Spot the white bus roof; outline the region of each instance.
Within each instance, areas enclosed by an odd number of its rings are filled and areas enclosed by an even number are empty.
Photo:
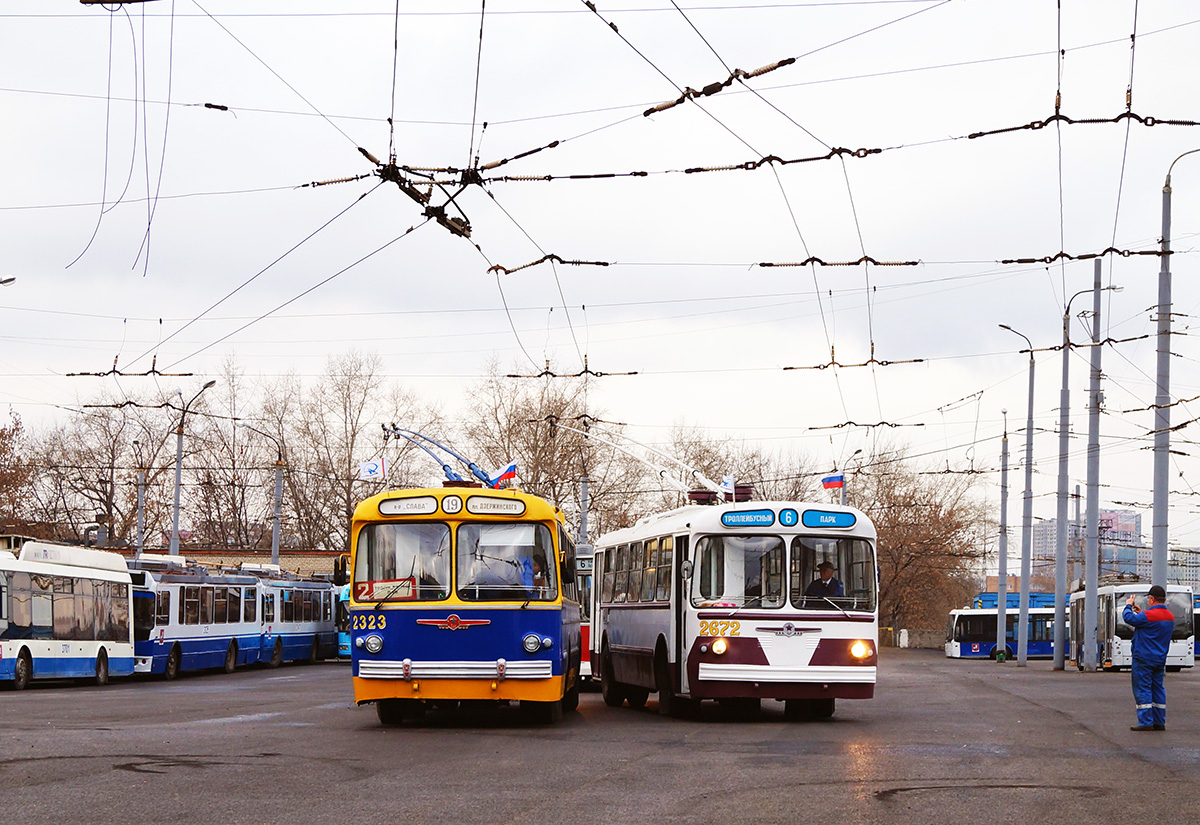
[[[841,532],[847,535],[874,540],[876,536],[874,525],[864,513],[853,508],[816,502],[776,501],[747,501],[720,505],[690,505],[640,519],[634,526],[617,530],[602,536],[595,542],[596,546],[609,546],[656,535],[689,531],[719,533],[735,531],[745,533],[783,531],[791,533],[802,533],[810,529],[818,529],[827,534]],[[852,527],[811,528],[804,525],[803,514],[818,513],[853,517]],[[722,520],[726,514],[750,515],[770,511],[772,523],[759,526],[746,522],[736,526],[724,524]],[[793,526],[781,526],[780,511],[789,510],[801,520]]]
[[[19,558],[23,562],[36,562],[112,571],[127,574],[128,570],[124,557],[117,553],[79,546],[57,545],[33,541],[29,541],[22,545]]]

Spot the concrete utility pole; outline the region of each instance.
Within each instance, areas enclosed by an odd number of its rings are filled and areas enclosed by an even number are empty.
[[[1035,363],[1032,344],[1029,338],[1007,325],[1001,324],[1000,327],[1016,334],[1027,342],[1029,354],[1028,402],[1025,456],[1025,485],[1023,495],[1021,575],[1017,636],[1018,640],[1017,657],[1019,667],[1025,667],[1027,663],[1029,585],[1031,569],[1032,517],[1033,418]]]
[[[1098,584],[1099,560],[1099,432],[1102,397],[1100,388],[1101,370],[1100,332],[1101,328],[1101,262],[1097,259],[1094,265],[1092,343],[1089,396],[1089,416],[1087,458],[1087,493],[1085,539],[1085,587],[1083,648],[1078,654],[1086,672],[1093,672],[1097,669],[1098,647]]]
[[[1065,665],[1066,641],[1067,583],[1068,541],[1069,463],[1068,459],[1070,419],[1069,363],[1071,346],[1069,333],[1070,307],[1075,298],[1093,291],[1089,289],[1077,292],[1066,301],[1063,318],[1062,359],[1062,381],[1060,391],[1059,451],[1056,528],[1056,551],[1054,645],[1054,670],[1063,670]],[[1110,286],[1104,290],[1120,291],[1122,287]]]
[[[1004,429],[1002,441],[1001,470],[1001,492],[997,589],[997,639],[995,651],[997,662],[1003,663],[1006,659],[1006,619],[1007,597],[1007,510],[1008,488],[1007,484],[1008,470],[1008,441],[1006,409],[1001,409],[1004,417]]]
[[[1170,268],[1171,176],[1174,165],[1183,157],[1200,151],[1195,149],[1179,155],[1169,166],[1162,193],[1162,232],[1160,269],[1158,285],[1156,390],[1154,420],[1152,526],[1152,583],[1166,587],[1167,582],[1167,566],[1170,426],[1170,356],[1172,277]]]

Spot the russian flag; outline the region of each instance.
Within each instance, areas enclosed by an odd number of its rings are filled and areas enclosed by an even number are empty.
[[[501,482],[507,480],[514,479],[516,475],[516,465],[515,461],[511,461],[502,468],[495,471],[491,477],[492,479],[491,486],[498,489]]]
[[[826,489],[842,488],[844,485],[844,476],[842,472],[822,478],[822,486]]]

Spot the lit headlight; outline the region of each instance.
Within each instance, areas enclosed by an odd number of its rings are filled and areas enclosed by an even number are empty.
[[[542,645],[542,638],[535,634],[528,634],[523,638],[522,645],[526,652],[532,654],[541,649]]]
[[[367,651],[373,654],[379,653],[382,649],[384,643],[382,637],[373,634],[366,637],[364,641],[364,645]]]
[[[714,654],[721,655],[727,651],[728,647],[727,641],[723,638],[716,638],[712,644],[711,649]]]
[[[852,643],[850,647],[850,655],[857,659],[866,659],[873,653],[872,646],[869,642],[862,640],[857,640]]]

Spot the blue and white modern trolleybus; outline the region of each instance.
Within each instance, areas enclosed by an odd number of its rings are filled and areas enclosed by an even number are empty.
[[[353,683],[356,703],[375,703],[381,723],[392,724],[423,713],[428,704],[454,708],[460,701],[520,702],[522,710],[538,721],[553,722],[579,703],[580,609],[576,590],[574,550],[559,510],[544,500],[517,490],[493,490],[459,482],[445,487],[391,491],[365,500],[357,507],[352,524],[351,626]]]
[[[334,657],[337,647],[337,631],[334,614],[336,588],[330,581],[292,576],[269,564],[241,564],[239,571],[257,574],[260,597],[260,621],[262,632],[258,660],[274,668],[285,662],[299,661],[312,662]]]
[[[997,630],[998,610],[995,606],[988,608],[967,608],[952,610],[949,615],[947,635],[944,649],[948,658],[997,658]],[[1055,609],[1051,607],[1039,607],[1029,606],[1027,612],[1028,632],[1026,654],[1028,658],[1049,658],[1053,656],[1054,620]],[[1010,660],[1015,658],[1019,644],[1017,629],[1019,606],[1007,606],[1006,611],[1006,630],[1005,657]]]
[[[8,550],[0,551],[0,683],[22,690],[33,679],[86,678],[102,686],[113,676],[130,676],[134,667],[134,648],[131,620],[131,579],[124,560],[119,554],[86,548],[26,541],[16,555]]]
[[[1100,581],[1097,591],[1098,599],[1097,664],[1105,670],[1131,668],[1133,630],[1122,618],[1126,600],[1131,593],[1142,610],[1148,606],[1147,595],[1151,585],[1147,582],[1138,581],[1135,575]],[[1175,617],[1174,629],[1169,646],[1166,664],[1168,671],[1194,666],[1194,600],[1191,588],[1183,585],[1167,585],[1166,590],[1166,606]],[[1085,593],[1082,583],[1077,583],[1069,599],[1069,626],[1071,630],[1068,650],[1070,663],[1082,671],[1086,664],[1079,656],[1084,647],[1084,632],[1083,610]]]
[[[258,578],[246,574],[216,573],[181,556],[144,555],[129,562],[134,592],[135,671],[174,679],[183,671],[223,667],[227,673],[242,665],[259,661],[262,628],[258,616]]]
[[[788,718],[830,717],[837,699],[871,699],[876,681],[878,620],[875,528],[864,514],[848,507],[781,501],[761,501],[718,505],[692,505],[640,520],[635,526],[610,533],[596,543],[595,564],[599,606],[592,629],[593,666],[599,671],[605,703],[643,706],[650,691],[658,691],[660,713],[679,715],[691,711],[701,699],[714,699],[743,711],[757,709],[762,699],[783,700]],[[822,562],[830,562],[843,586],[843,596],[806,596]]]

